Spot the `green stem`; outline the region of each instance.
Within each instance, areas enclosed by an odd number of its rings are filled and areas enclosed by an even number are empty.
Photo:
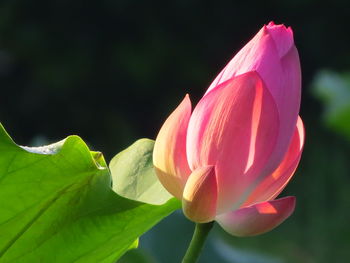
[[[198,259],[201,251],[204,245],[206,239],[209,233],[213,226],[214,222],[213,220],[212,222],[206,223],[196,223],[196,225],[194,233],[192,239],[184,257],[182,261],[182,263],[193,263],[197,262]]]

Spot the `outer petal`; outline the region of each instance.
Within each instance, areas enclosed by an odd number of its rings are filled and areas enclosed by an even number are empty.
[[[217,216],[216,220],[221,226],[224,230],[232,235],[237,236],[252,236],[261,234],[269,231],[276,227],[280,224],[292,214],[294,210],[295,206],[295,197],[291,196],[271,201],[259,203],[255,205],[247,207],[218,216]]]
[[[279,114],[281,122],[279,140],[275,152],[278,164],[282,159],[284,155],[287,150],[294,132],[295,124],[296,124],[300,107],[301,93],[301,72],[298,52],[294,45],[293,45],[286,55],[281,59],[281,63],[283,70],[283,80],[279,89],[274,91],[271,91],[277,104],[279,110]]]
[[[214,90],[203,97],[196,107],[191,117],[188,129],[187,140],[187,155],[189,164],[192,170],[209,165],[215,165],[218,185],[218,214],[228,211],[240,201],[242,193],[255,177],[260,174],[267,162],[274,148],[278,131],[278,114],[275,104],[271,95],[265,87],[258,74],[254,72],[249,72],[223,83],[220,88]]]
[[[255,203],[272,200],[283,190],[292,177],[299,163],[301,156],[303,148],[304,142],[304,129],[302,121],[299,116],[297,123],[292,141],[289,147],[288,151],[283,160],[277,169],[270,175],[263,180],[256,188],[248,198],[243,206],[248,206]]]
[[[183,194],[183,198],[182,202],[184,214],[191,220],[195,222],[202,223],[209,222],[214,220],[216,215],[217,188],[215,172],[215,166],[207,166],[196,169],[189,177],[186,184]]]
[[[187,94],[184,99],[176,109],[168,118],[163,125],[156,139],[153,154],[153,161],[156,173],[160,181],[169,192],[176,197],[181,200],[184,186],[188,177],[191,172],[189,168],[186,156],[186,136],[188,124],[191,113],[191,103]]]

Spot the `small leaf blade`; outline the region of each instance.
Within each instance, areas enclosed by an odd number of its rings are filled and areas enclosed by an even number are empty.
[[[111,161],[109,166],[110,168],[113,180],[113,190],[120,195],[130,199],[148,203],[160,205],[166,202],[172,197],[160,183],[155,173],[153,166],[152,153],[153,153],[154,141],[149,139],[140,139],[126,149],[115,156]]]

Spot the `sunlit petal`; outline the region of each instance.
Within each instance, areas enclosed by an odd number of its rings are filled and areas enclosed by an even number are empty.
[[[246,185],[257,176],[263,168],[275,146],[279,123],[277,110],[271,95],[256,72],[250,72],[223,83],[220,88],[214,90],[203,97],[196,107],[191,117],[188,128],[187,147],[188,162],[192,170],[209,165],[215,165],[218,184],[218,212],[228,211],[239,198]]]

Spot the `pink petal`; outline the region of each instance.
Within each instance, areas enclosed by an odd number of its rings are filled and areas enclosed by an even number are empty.
[[[295,197],[291,196],[271,201],[259,203],[255,205],[243,208],[217,216],[216,220],[221,226],[225,231],[232,235],[237,236],[252,236],[261,234],[267,232],[271,230],[279,225],[293,213],[295,206]]]
[[[192,172],[188,179],[184,189],[182,202],[183,210],[184,214],[191,220],[198,223],[202,223],[209,222],[214,220],[216,215],[217,188],[215,172],[215,166],[207,166],[205,167],[201,167]]]
[[[156,173],[160,181],[169,192],[176,197],[181,200],[183,191],[187,178],[191,172],[187,163],[186,150],[186,137],[188,124],[191,113],[191,103],[188,95],[187,94],[182,102],[168,118],[163,125],[156,139],[153,154],[153,161]]]
[[[209,87],[207,93],[214,88],[223,82],[235,76],[251,71],[257,71],[269,89],[274,90],[280,88],[280,84],[283,74],[279,54],[273,38],[269,33],[265,26],[234,56],[234,57],[226,66]]]
[[[187,141],[187,155],[189,164],[192,170],[209,165],[215,165],[218,185],[218,213],[222,213],[231,209],[241,198],[242,193],[255,177],[259,175],[266,164],[275,146],[279,125],[277,108],[271,95],[265,87],[258,74],[254,72],[249,72],[221,84],[219,88],[214,90],[203,97],[196,107],[191,117],[188,128]]]
[[[291,28],[287,28],[283,25],[276,25],[272,22],[268,25],[263,27],[251,41],[238,52],[238,53],[228,64],[216,78],[210,86],[207,92],[219,87],[218,85],[231,78],[250,71],[257,71],[276,102],[279,114],[280,126],[280,131],[274,152],[271,157],[270,162],[263,177],[273,172],[284,157],[290,143],[292,137],[300,106],[301,88],[301,78],[300,65],[298,53],[294,45],[293,34]]]
[[[304,142],[304,129],[302,121],[299,116],[292,141],[286,154],[283,160],[277,169],[270,175],[263,180],[252,193],[247,200],[243,206],[247,206],[256,203],[271,200],[278,196],[279,194],[285,187],[292,177],[299,163],[301,156],[303,148]]]

